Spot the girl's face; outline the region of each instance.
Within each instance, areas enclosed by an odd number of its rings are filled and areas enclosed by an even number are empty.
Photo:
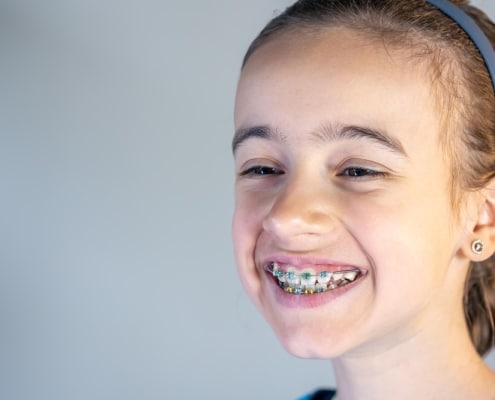
[[[344,353],[382,349],[429,332],[439,336],[439,329],[462,317],[462,293],[468,262],[459,249],[466,236],[461,223],[451,211],[448,163],[440,145],[441,126],[435,100],[426,69],[407,55],[366,40],[348,30],[332,29],[318,37],[286,35],[269,42],[254,53],[243,70],[239,83],[235,111],[235,135],[236,201],[233,222],[233,234],[237,266],[246,291],[274,329],[284,346],[295,355],[306,357],[333,357]]]

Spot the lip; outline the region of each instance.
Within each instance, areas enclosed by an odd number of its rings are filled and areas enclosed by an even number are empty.
[[[293,267],[297,270],[312,269],[317,274],[323,271],[333,272],[337,272],[350,269],[359,269],[362,275],[367,275],[367,269],[355,264],[319,257],[297,256],[277,255],[273,255],[268,257],[263,257],[261,261],[258,265],[266,272],[269,265],[273,262],[275,262],[281,266],[288,267],[288,266]]]
[[[277,302],[282,306],[289,308],[315,308],[325,305],[342,297],[362,284],[367,279],[368,270],[360,266],[344,262],[337,261],[319,257],[295,256],[297,257],[282,255],[271,256],[269,257],[264,257],[262,262],[258,265],[262,268],[262,278],[266,283],[269,290]],[[281,265],[286,265],[301,270],[310,268],[317,273],[323,271],[336,272],[348,269],[359,269],[362,275],[354,281],[343,286],[322,293],[318,293],[311,295],[296,295],[288,293],[281,289],[277,281],[267,269],[268,265],[273,262],[276,262]]]

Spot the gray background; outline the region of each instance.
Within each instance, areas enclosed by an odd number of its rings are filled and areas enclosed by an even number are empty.
[[[248,44],[265,22],[291,2],[287,0],[132,1],[70,0],[28,1],[0,0],[0,399],[130,399],[257,398],[290,399],[315,387],[332,384],[333,378],[329,362],[294,359],[284,352],[244,294],[236,277],[230,241],[233,171],[230,150],[233,99],[240,61]],[[478,0],[494,17],[495,5]]]

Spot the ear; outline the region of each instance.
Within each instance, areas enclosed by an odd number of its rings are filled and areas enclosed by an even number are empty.
[[[462,251],[471,261],[480,262],[485,260],[492,256],[495,252],[495,179],[493,179],[488,186],[480,190],[481,197],[479,198],[475,223],[469,231],[466,239],[462,246]],[[483,245],[482,251],[477,252],[473,250],[472,246],[475,241],[481,241]]]

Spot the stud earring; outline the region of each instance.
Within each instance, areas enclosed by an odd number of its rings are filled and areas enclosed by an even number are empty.
[[[473,252],[474,253],[478,255],[482,254],[484,249],[484,244],[482,240],[478,239],[472,242],[471,248]]]

